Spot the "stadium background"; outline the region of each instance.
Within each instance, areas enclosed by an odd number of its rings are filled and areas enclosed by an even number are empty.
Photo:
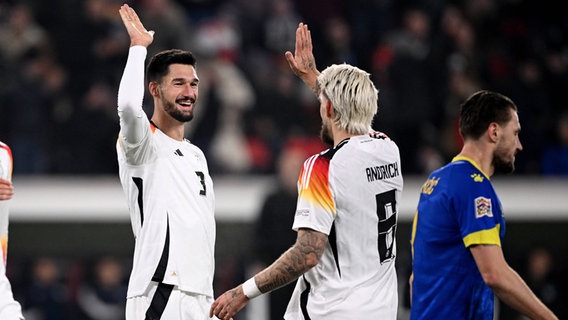
[[[507,215],[508,233],[504,248],[507,259],[525,278],[529,276],[527,264],[536,248],[543,248],[553,260],[537,260],[552,271],[530,285],[558,308],[566,308],[568,285],[565,235],[568,230],[568,139],[555,129],[568,119],[568,17],[560,2],[489,0],[474,1],[300,0],[145,0],[129,2],[140,14],[145,25],[157,32],[150,54],[160,49],[178,47],[193,50],[198,56],[198,72],[202,81],[197,119],[188,125],[188,138],[206,151],[217,192],[218,235],[215,289],[218,293],[245,279],[256,260],[254,230],[262,201],[275,184],[277,161],[283,150],[300,147],[307,155],[322,147],[313,137],[319,132],[317,101],[289,71],[282,52],[293,49],[294,31],[299,21],[307,22],[313,32],[316,60],[320,69],[332,63],[348,62],[369,71],[379,90],[380,111],[374,127],[389,134],[400,145],[406,184],[400,211],[398,234],[401,319],[407,318],[406,281],[410,260],[408,243],[411,219],[421,182],[429,170],[448,161],[461,145],[455,130],[457,107],[466,96],[480,88],[498,90],[512,97],[519,106],[524,150],[518,155],[516,175],[493,179]],[[118,181],[114,144],[117,136],[116,92],[129,43],[116,13],[121,2],[112,0],[1,1],[0,6],[0,139],[13,147],[15,197],[12,202],[8,270],[16,296],[23,304],[29,319],[91,319],[79,300],[84,287],[95,285],[95,265],[109,257],[123,270],[111,269],[118,275],[115,295],[121,296],[131,263],[133,239],[125,203]],[[238,318],[260,320],[266,306],[262,299]],[[503,307],[499,319],[515,319],[514,313]]]

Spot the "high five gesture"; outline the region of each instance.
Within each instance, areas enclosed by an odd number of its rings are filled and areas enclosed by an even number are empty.
[[[153,42],[154,31],[148,31],[144,26],[140,20],[138,16],[134,10],[126,4],[123,4],[120,9],[119,12],[124,25],[130,37],[131,42],[130,47],[138,45],[142,46],[147,47]]]

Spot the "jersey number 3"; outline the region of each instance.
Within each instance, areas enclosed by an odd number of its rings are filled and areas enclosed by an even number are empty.
[[[202,189],[200,191],[200,195],[206,195],[206,190],[205,177],[204,173],[200,171],[195,171],[196,175],[199,177],[201,185],[202,185]]]
[[[395,190],[391,190],[386,192],[376,195],[376,201],[378,221],[378,250],[381,264],[391,260],[395,257],[393,252],[396,234],[397,214]]]

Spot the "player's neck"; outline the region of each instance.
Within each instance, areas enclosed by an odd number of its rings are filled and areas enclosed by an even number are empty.
[[[184,138],[184,130],[185,128],[183,123],[171,118],[169,119],[164,117],[160,117],[158,114],[154,114],[151,119],[152,121],[158,129],[171,138],[175,140],[182,141]]]
[[[461,151],[457,156],[461,156],[466,157],[470,159],[475,162],[484,173],[488,176],[492,176],[494,172],[493,159],[493,150],[489,149],[488,146],[475,142],[471,141],[469,142],[465,142],[463,147]]]
[[[333,134],[334,146],[335,147],[341,142],[346,139],[352,137],[356,135],[357,134],[348,133],[342,130],[335,128],[335,125],[332,129]]]

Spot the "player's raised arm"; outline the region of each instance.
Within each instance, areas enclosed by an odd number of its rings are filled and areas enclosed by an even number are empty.
[[[134,9],[124,3],[119,10],[119,14],[128,33],[130,38],[130,47],[127,62],[119,85],[117,103],[120,120],[121,134],[125,142],[134,145],[138,145],[148,129],[146,117],[142,108],[142,104],[144,95],[144,66],[147,52],[147,48],[153,41],[154,31],[147,31]]]
[[[300,23],[296,31],[295,53],[293,54],[289,51],[285,52],[285,56],[294,74],[301,78],[312,90],[317,96],[318,93],[316,80],[320,72],[317,69],[313,52],[313,48],[311,34],[306,24]]]
[[[139,45],[141,46],[148,47],[153,41],[154,31],[150,31],[146,30],[135,11],[131,7],[124,3],[119,10],[120,15],[124,25],[129,35],[131,43],[130,42],[130,47]]]

